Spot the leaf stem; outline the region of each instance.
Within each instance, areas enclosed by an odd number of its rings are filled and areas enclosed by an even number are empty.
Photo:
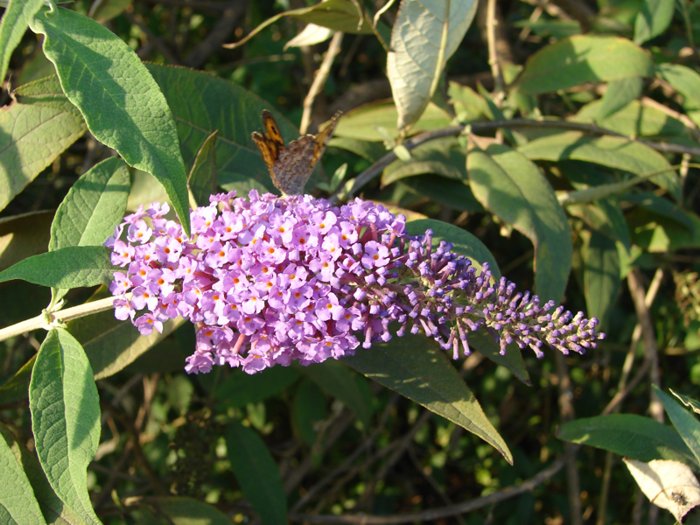
[[[65,322],[78,318],[93,314],[113,308],[114,298],[112,296],[54,312],[47,312],[46,310],[39,315],[4,328],[0,329],[0,342],[33,330],[41,329],[50,330],[56,323]]]

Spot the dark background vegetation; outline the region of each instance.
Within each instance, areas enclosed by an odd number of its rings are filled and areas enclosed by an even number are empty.
[[[698,324],[700,300],[697,245],[639,255],[633,279],[624,278],[604,327],[610,337],[595,353],[561,359],[548,352],[542,361],[524,353],[532,384],[522,384],[512,373],[477,354],[455,364],[510,447],[515,459],[513,467],[476,437],[359,375],[352,376],[370,412],[365,422],[304,369],[273,370],[251,378],[235,370],[219,370],[207,376],[187,377],[182,363],[193,347],[192,327],[184,326],[124,371],[98,383],[103,419],[101,445],[89,479],[95,508],[106,523],[137,523],[156,518],[157,507],[139,506],[149,496],[184,495],[214,504],[241,524],[257,519],[232,472],[223,445],[224,421],[234,417],[260,432],[279,467],[288,497],[290,521],[333,523],[332,515],[364,513],[387,517],[427,511],[417,522],[475,524],[648,523],[651,508],[618,457],[590,447],[569,450],[556,434],[562,421],[601,414],[619,391],[625,394],[613,410],[646,415],[650,404],[650,372],[658,373],[663,385],[697,397],[700,383]],[[299,124],[305,99],[328,44],[284,49],[305,24],[289,18],[279,20],[237,49],[224,49],[222,44],[240,39],[263,21],[287,8],[302,7],[304,2],[189,0],[79,1],[69,7],[93,14],[134,48],[142,60],[197,68],[244,86]],[[629,0],[587,1],[498,1],[497,50],[502,60],[521,65],[537,50],[564,36],[582,33],[612,34],[630,37],[642,2]],[[365,198],[376,199],[458,225],[477,235],[493,253],[504,274],[524,288],[532,287],[532,245],[516,231],[504,236],[503,225],[488,214],[452,208],[417,191],[411,178],[381,188],[376,180],[362,190]],[[386,54],[373,35],[345,35],[330,75],[313,106],[311,130],[335,113],[392,97],[385,73]],[[54,210],[79,174],[110,153],[87,134],[2,212],[5,217],[36,210]],[[697,69],[700,56],[694,42],[700,37],[700,3],[681,0],[671,23],[662,34],[643,44],[651,54]],[[486,40],[485,1],[460,48],[448,63],[446,79],[489,93],[494,87]],[[34,315],[49,301],[46,290],[20,282],[2,285],[2,326]],[[12,58],[8,89],[51,73],[51,65],[41,56],[39,39],[29,32]],[[601,94],[600,85],[586,84],[566,93],[550,93],[537,98],[540,114],[564,118]],[[8,343],[0,361],[0,377],[7,379],[40,347],[41,334]],[[347,162],[349,178],[368,168],[372,162],[331,146],[324,157],[325,177]],[[579,236],[565,304],[573,310],[585,309]],[[0,419],[22,436],[30,434],[26,400],[1,405]],[[683,116],[681,101],[661,82],[648,80],[642,96]],[[687,156],[683,209],[700,210],[697,168]],[[661,283],[647,312],[636,312],[631,293],[646,290],[659,270]],[[641,338],[629,345],[635,326],[648,320],[657,352],[652,362]],[[499,495],[526,480],[534,480],[522,494],[500,501]],[[445,81],[436,96],[436,103],[448,106]],[[475,508],[467,513],[450,511],[470,500]],[[556,186],[556,165],[541,164]],[[72,291],[68,301],[79,303],[88,294]],[[388,28],[397,12],[393,7],[384,17]],[[573,217],[574,234],[580,236],[582,221]],[[674,523],[670,515],[657,515],[658,523]],[[629,370],[623,366],[628,355],[637,356]],[[621,379],[632,386],[620,390]],[[379,7],[366,2],[371,13]]]

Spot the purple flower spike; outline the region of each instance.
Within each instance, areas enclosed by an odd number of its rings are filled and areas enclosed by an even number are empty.
[[[502,354],[509,345],[532,349],[539,358],[545,344],[566,354],[594,348],[605,335],[597,331],[597,320],[575,315],[551,302],[541,305],[538,297],[516,291],[514,284],[503,278],[495,282],[487,264],[478,271],[467,257],[455,253],[447,242],[434,247],[430,230],[418,238],[405,235],[405,217],[392,215],[384,206],[358,199],[339,207],[307,195],[278,196],[251,191],[247,199],[236,197],[235,192],[211,196],[209,205],[191,211],[192,237],[187,240],[179,224],[167,219],[168,205],[156,204],[127,216],[106,244],[112,248],[112,263],[119,268],[109,289],[116,297],[115,314],[120,320],[130,319],[142,334],[162,330],[163,322],[181,315],[195,324],[197,341],[195,351],[187,360],[185,370],[191,373],[209,372],[213,366],[226,365],[254,373],[274,365],[287,366],[295,361],[305,365],[354,354],[358,347],[369,348],[373,343],[410,333],[422,333],[434,339],[455,357],[470,354],[469,333],[482,328],[498,336]]]

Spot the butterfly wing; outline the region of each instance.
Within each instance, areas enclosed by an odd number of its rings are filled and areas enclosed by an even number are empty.
[[[279,160],[274,167],[273,183],[281,192],[288,195],[299,194],[303,193],[304,188],[309,178],[318,159],[314,154],[317,148],[316,139],[313,135],[306,135],[291,142],[281,151]]]
[[[301,137],[285,146],[284,141],[274,118],[270,112],[263,111],[262,116],[264,129],[264,133],[254,132],[251,136],[261,153],[270,174],[274,186],[284,194],[301,194],[315,166],[321,157],[334,130],[340,113],[336,114],[325,128],[316,136],[308,134]]]
[[[279,161],[274,168],[275,173],[272,180],[277,188],[285,194],[298,194],[303,193],[305,185],[313,172],[315,166],[319,161],[336,126],[340,113],[336,113],[326,127],[315,136],[310,134],[305,135],[291,142],[281,151]]]
[[[331,119],[329,123],[318,134],[315,138],[315,146],[313,160],[313,164],[316,164],[322,155],[326,148],[327,144],[331,137],[334,131],[341,113],[337,112]]]
[[[281,153],[285,148],[284,141],[274,118],[269,111],[265,110],[262,113],[264,131],[262,134],[258,132],[253,132],[251,137],[260,151],[264,161],[274,182],[275,178],[275,173],[274,166],[277,163]]]

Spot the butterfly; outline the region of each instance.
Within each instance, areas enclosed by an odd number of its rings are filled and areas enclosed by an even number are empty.
[[[275,187],[286,195],[301,194],[313,170],[323,153],[336,125],[340,113],[337,113],[318,135],[307,134],[285,145],[278,126],[272,114],[268,110],[263,110],[262,117],[264,132],[253,132],[251,136],[261,153]]]

